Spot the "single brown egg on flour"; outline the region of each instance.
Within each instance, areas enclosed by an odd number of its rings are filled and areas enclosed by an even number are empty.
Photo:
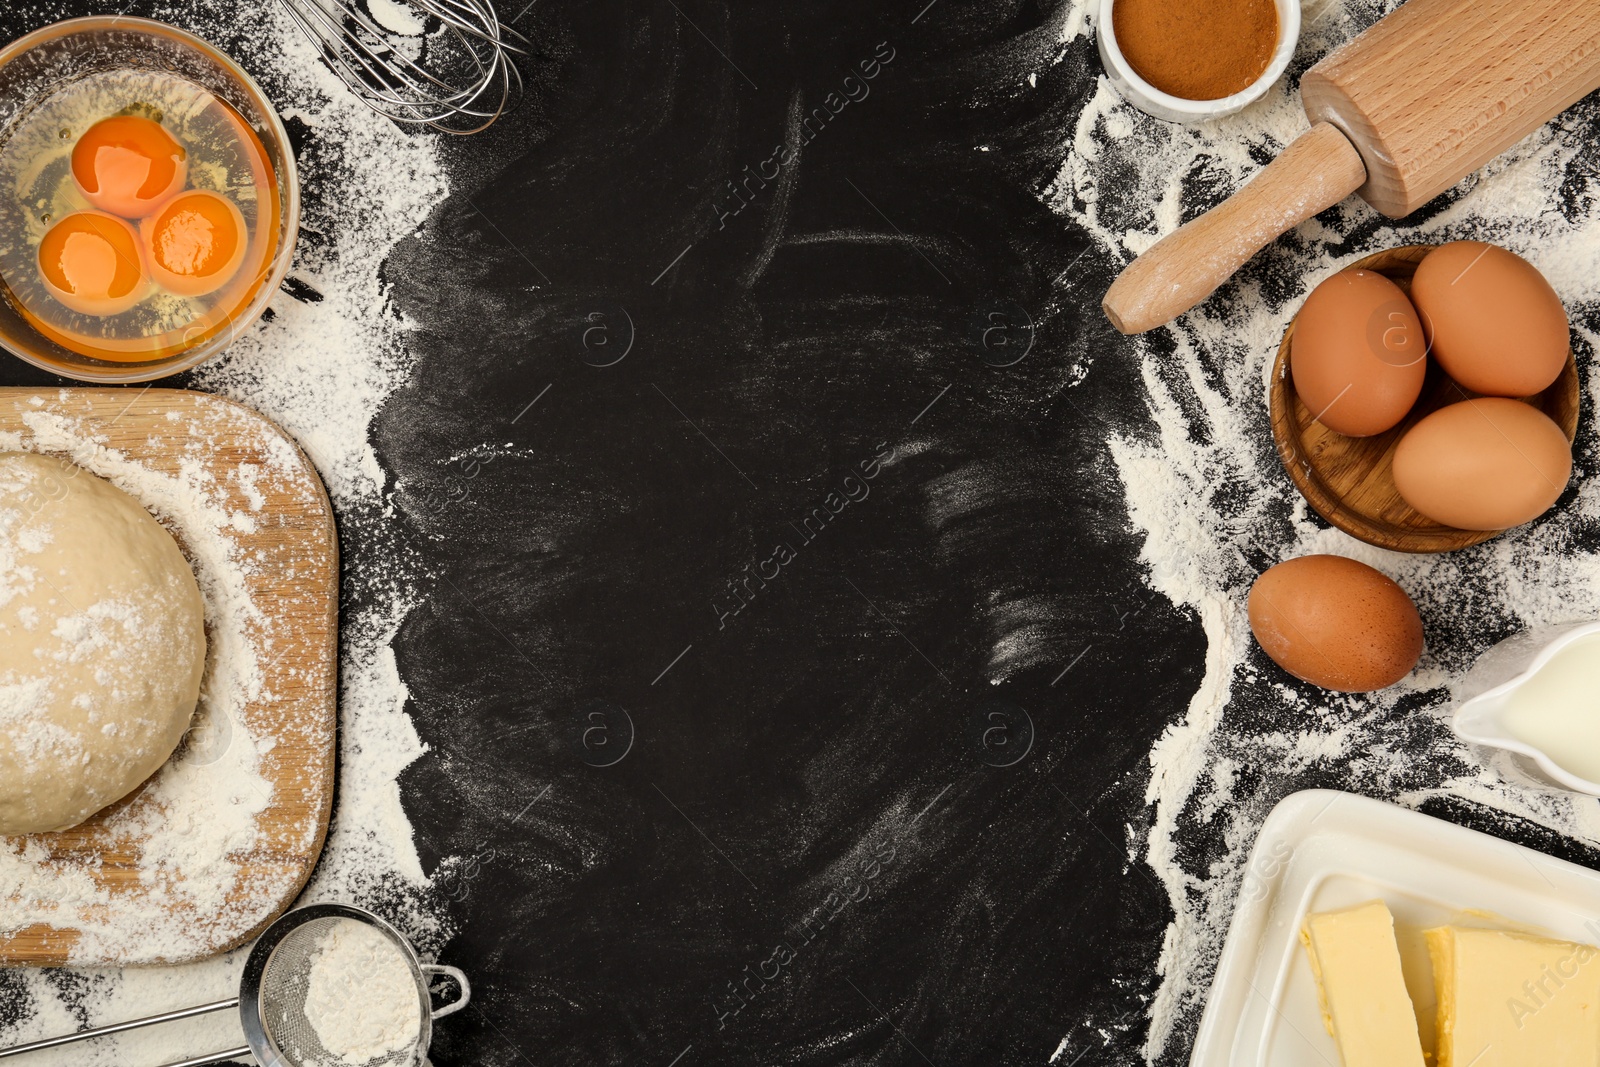
[[[1257,641],[1272,660],[1295,677],[1328,690],[1343,692],[1367,692],[1391,686],[1409,674],[1420,658],[1424,643],[1422,622],[1413,601],[1397,583],[1368,565],[1338,555],[1313,555],[1282,562],[1261,574],[1248,597],[1249,624]]]

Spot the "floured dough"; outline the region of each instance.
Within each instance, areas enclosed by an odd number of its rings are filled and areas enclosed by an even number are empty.
[[[192,571],[171,536],[136,501],[106,481],[64,460],[28,453],[0,452],[0,835],[69,829],[134,790],[165,762],[182,739],[196,706],[205,659],[202,599]]]

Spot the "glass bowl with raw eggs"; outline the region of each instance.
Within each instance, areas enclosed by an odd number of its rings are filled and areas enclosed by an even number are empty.
[[[59,22],[21,38],[0,51],[0,342],[27,362],[74,379],[97,382],[136,382],[178,373],[216,355],[259,317],[288,270],[299,214],[298,179],[286,132],[270,102],[249,75],[209,43],[174,27],[140,18],[95,16]]]

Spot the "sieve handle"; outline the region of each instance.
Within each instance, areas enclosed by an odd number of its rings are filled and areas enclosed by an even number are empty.
[[[451,966],[427,964],[423,964],[419,967],[425,976],[446,976],[454,980],[459,987],[460,995],[458,999],[432,1012],[432,1016],[434,1020],[453,1014],[467,1007],[471,999],[471,986],[465,974],[459,969]]]
[[[240,1004],[238,997],[229,1000],[212,1003],[83,1031],[70,1035],[33,1042],[0,1050],[0,1059],[42,1050],[93,1038],[114,1034],[158,1024],[237,1008]]]
[[[252,1055],[252,1051],[249,1046],[164,1065],[164,1067],[200,1067],[206,1065],[243,1060],[248,1061]]]

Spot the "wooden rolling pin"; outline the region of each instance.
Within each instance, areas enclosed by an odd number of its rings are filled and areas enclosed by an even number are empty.
[[[1600,86],[1600,0],[1410,0],[1303,75],[1300,92],[1312,128],[1231,199],[1166,237],[1129,265],[1105,295],[1104,310],[1117,330],[1132,335],[1163,325],[1202,302],[1257,252],[1283,233],[1356,192],[1382,213],[1396,219],[1410,214]]]

